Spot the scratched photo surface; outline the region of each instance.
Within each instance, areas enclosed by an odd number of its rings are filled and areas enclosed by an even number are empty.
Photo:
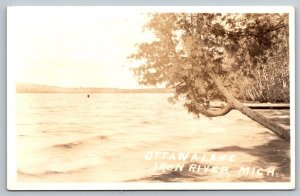
[[[291,182],[291,164],[290,105],[290,84],[289,15],[288,11],[275,13],[173,12],[146,12],[136,9],[129,11],[125,9],[81,7],[64,8],[60,7],[13,7],[8,10],[8,66],[14,67],[15,121],[15,183],[185,183],[238,182],[242,183]]]

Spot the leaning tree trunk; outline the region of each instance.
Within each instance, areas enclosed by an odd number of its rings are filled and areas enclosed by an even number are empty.
[[[230,104],[236,109],[253,120],[257,122],[270,130],[280,137],[289,142],[290,140],[290,131],[277,124],[271,121],[259,113],[251,109],[239,101],[230,93],[228,91],[224,86],[220,78],[211,73],[210,76],[215,84],[219,90],[226,98],[229,104]]]

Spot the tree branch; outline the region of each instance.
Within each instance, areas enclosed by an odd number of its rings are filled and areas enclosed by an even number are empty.
[[[246,32],[243,30],[235,32],[229,31],[224,29],[220,30],[213,27],[214,26],[209,25],[209,27],[215,31],[219,32],[220,34],[234,36],[238,36],[242,37],[249,36],[256,36],[269,33],[273,31],[276,31],[287,26],[287,24],[281,24],[282,22],[281,20],[280,22],[271,28],[268,29],[261,33],[254,33]]]
[[[195,103],[196,107],[200,112],[202,114],[208,117],[214,117],[223,116],[230,112],[230,111],[235,108],[233,108],[232,104],[228,103],[227,104],[224,108],[218,110],[212,111],[214,110],[208,110],[204,107],[197,103]]]
[[[194,93],[191,93],[190,95],[193,99],[194,101],[195,99],[195,103],[194,103],[198,111],[199,109],[200,113],[208,117],[214,117],[223,116],[230,112],[233,108],[234,109],[233,105],[231,103],[227,103],[227,104],[224,108],[216,110],[209,110],[207,109],[196,101],[197,99]]]
[[[236,99],[233,95],[229,93],[225,87],[223,85],[221,79],[212,72],[211,71],[210,76],[215,84],[219,90],[226,98],[228,102],[232,104],[232,108],[233,107],[253,120],[267,128],[280,137],[288,142],[290,141],[290,134],[289,130],[273,122],[259,113],[251,109]]]
[[[286,24],[283,24],[278,26],[277,24],[274,28],[267,29],[264,33],[264,34],[274,31],[276,31],[287,26]]]

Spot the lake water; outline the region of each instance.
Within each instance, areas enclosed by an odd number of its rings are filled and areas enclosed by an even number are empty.
[[[238,176],[226,178],[220,174],[192,175],[180,174],[163,178],[168,170],[154,171],[154,164],[164,160],[145,160],[145,153],[150,152],[190,152],[204,154],[234,154],[239,157],[232,163],[226,163],[236,170],[241,164],[249,164],[253,166],[268,167],[272,166],[277,167],[279,163],[274,160],[261,158],[274,149],[267,146],[272,142],[278,140],[276,136],[263,127],[244,116],[237,111],[232,111],[226,116],[212,119],[204,118],[196,119],[184,109],[181,104],[171,104],[166,100],[172,94],[146,94],[142,93],[132,94],[92,94],[88,99],[86,94],[17,94],[17,160],[18,180],[32,182],[113,182],[136,181],[196,181],[200,179],[208,181],[238,181],[242,179],[269,181],[283,181],[289,178],[289,171],[284,170],[276,177],[269,178],[260,176],[244,177]],[[283,118],[289,118],[288,111],[266,111],[265,114],[273,114]],[[284,151],[288,155],[289,147],[279,140],[280,145],[277,150],[278,156]],[[263,147],[269,150],[260,154],[253,153]],[[238,146],[240,148],[226,151],[226,147]],[[284,167],[288,169],[289,159],[287,155]],[[253,149],[252,155],[247,149]],[[215,166],[223,163],[214,163]]]

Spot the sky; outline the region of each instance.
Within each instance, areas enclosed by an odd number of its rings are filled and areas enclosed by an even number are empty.
[[[140,13],[134,10],[125,12],[125,10],[113,10],[102,7],[14,7],[8,9],[8,65],[14,67],[16,75],[16,82],[29,83],[67,87],[103,87],[126,88],[142,88],[138,84],[130,68],[138,65],[134,62],[131,62],[127,57],[137,50],[136,44],[142,42],[153,40],[153,35],[149,32],[143,32],[143,27],[149,18],[146,13]]]

